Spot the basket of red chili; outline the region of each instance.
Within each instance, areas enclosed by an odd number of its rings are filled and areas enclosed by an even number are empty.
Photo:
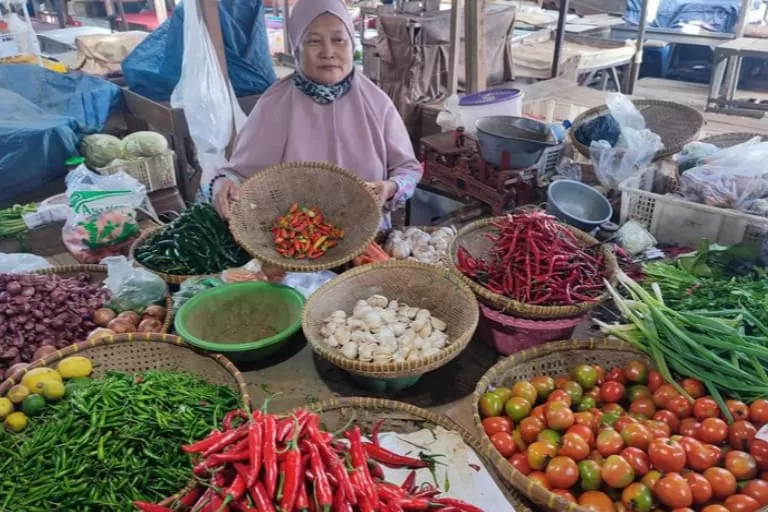
[[[608,247],[580,230],[557,222],[555,218],[541,212],[535,211],[479,220],[461,229],[449,248],[450,261],[481,301],[497,310],[517,317],[539,319],[566,318],[581,315],[595,308],[608,298],[605,280],[614,281],[617,267],[616,258]]]
[[[259,172],[241,186],[238,202],[234,205],[230,228],[237,242],[254,257],[270,265],[292,271],[309,272],[340,267],[365,251],[374,238],[381,221],[381,208],[362,180],[345,170],[330,164],[315,162],[298,162],[279,165]]]

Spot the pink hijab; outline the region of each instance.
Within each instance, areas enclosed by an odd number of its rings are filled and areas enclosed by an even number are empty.
[[[318,104],[296,87],[291,76],[283,78],[271,86],[259,100],[238,135],[233,153],[226,170],[237,179],[246,179],[260,170],[282,163],[294,161],[318,161],[331,163],[351,171],[366,181],[395,180],[400,187],[395,202],[410,198],[422,174],[422,169],[415,156],[407,130],[398,112],[389,97],[358,70],[353,79],[349,92],[327,105]],[[352,21],[342,0],[299,0],[291,12],[289,23],[289,31],[298,66],[301,62],[299,53],[305,31],[315,18],[324,13],[330,13],[342,20],[353,38],[354,32]]]

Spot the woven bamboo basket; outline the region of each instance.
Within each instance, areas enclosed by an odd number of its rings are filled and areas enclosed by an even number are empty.
[[[768,139],[764,134],[743,132],[738,132],[736,133],[730,133],[710,136],[701,139],[700,142],[712,144],[722,149],[728,148],[748,141],[755,137],[759,137],[762,142]]]
[[[410,433],[436,425],[458,433],[480,458],[506,497],[517,512],[530,512],[534,509],[530,503],[507,485],[496,471],[497,463],[493,458],[502,458],[492,446],[482,444],[476,437],[446,416],[437,414],[399,401],[364,397],[345,397],[309,404],[303,407],[320,415],[326,430],[335,431],[342,428],[353,418],[356,425],[360,426],[364,435],[370,434],[374,425],[381,420],[385,420],[380,428],[382,432]]]
[[[368,190],[364,181],[345,170],[331,164],[315,162],[295,162],[280,165],[261,171],[245,182],[240,189],[238,202],[234,204],[230,227],[237,242],[254,257],[265,263],[290,271],[311,272],[339,267],[363,253],[375,236],[381,221],[381,208]],[[327,220],[344,231],[344,238],[324,255],[314,260],[297,260],[283,257],[275,251],[271,229],[276,218],[285,214],[294,202],[306,206],[316,206]]]
[[[548,306],[532,305],[519,302],[502,295],[494,293],[463,274],[458,270],[456,257],[459,246],[464,246],[474,258],[486,252],[491,244],[486,235],[498,233],[493,223],[499,221],[499,217],[478,220],[460,229],[458,234],[449,247],[449,262],[456,272],[473,291],[482,302],[504,313],[524,318],[537,319],[554,319],[578,316],[594,309],[608,298],[607,290],[593,302],[584,302],[573,305],[557,306]],[[615,278],[618,265],[615,256],[605,245],[600,245],[605,262],[608,279],[611,283],[615,282]],[[598,244],[597,240],[589,235],[573,227],[564,225],[568,229],[586,246]]]
[[[656,100],[634,100],[633,103],[645,119],[647,128],[660,136],[664,147],[655,153],[653,161],[673,155],[678,152],[688,143],[697,139],[704,124],[703,115],[691,107],[668,101]],[[577,140],[576,133],[580,126],[590,120],[609,114],[608,105],[602,105],[583,112],[573,122],[569,133],[571,141],[576,150],[586,157],[590,157],[590,147]]]
[[[598,364],[605,368],[623,366],[631,360],[642,359],[652,366],[651,360],[625,343],[611,339],[584,339],[552,342],[507,357],[489,369],[478,382],[472,398],[473,418],[477,433],[486,452],[494,452],[491,458],[504,478],[526,497],[546,510],[558,512],[587,512],[587,510],[552,493],[518,471],[503,457],[495,450],[483,428],[478,408],[478,402],[482,395],[492,387],[510,386],[520,380],[528,380],[539,375],[547,375],[551,376],[568,375],[574,366],[581,363]]]
[[[416,262],[392,260],[358,267],[328,282],[314,293],[307,302],[304,309],[302,327],[306,337],[318,354],[333,364],[354,375],[376,379],[395,379],[419,376],[443,366],[462,352],[472,338],[478,323],[479,309],[473,293],[452,270]],[[350,313],[358,300],[365,300],[375,294],[381,294],[392,300],[428,310],[435,316],[445,321],[450,344],[437,355],[416,361],[400,363],[374,363],[348,359],[338,350],[326,345],[320,332],[325,320],[337,309]]]

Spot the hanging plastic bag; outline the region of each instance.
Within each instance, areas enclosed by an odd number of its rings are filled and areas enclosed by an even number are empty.
[[[127,254],[129,247],[140,234],[140,230],[135,210],[145,204],[147,196],[145,187],[134,178],[122,172],[108,176],[101,176],[81,166],[67,175],[66,182],[70,211],[62,230],[63,242],[72,255],[81,263],[96,264],[108,256]]]
[[[45,258],[37,255],[25,253],[0,253],[0,274],[7,273],[28,273],[43,269],[53,267]]]
[[[239,105],[229,79],[224,77],[206,26],[203,20],[198,1],[184,2],[183,49],[181,76],[170,98],[170,103],[173,108],[180,108],[184,110],[185,116],[203,174],[207,176],[226,163],[226,149],[233,135],[237,133],[247,119]]]
[[[168,289],[167,284],[158,276],[142,268],[136,267],[124,256],[106,257],[101,263],[107,266],[108,274],[104,284],[113,292],[109,307],[119,312],[126,311],[143,311],[147,306],[164,302]]]

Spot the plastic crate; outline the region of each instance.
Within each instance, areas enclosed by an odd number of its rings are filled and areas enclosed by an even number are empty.
[[[175,152],[169,151],[162,155],[151,157],[144,157],[122,163],[108,167],[97,169],[101,175],[111,175],[121,171],[126,173],[138,180],[146,187],[147,193],[177,186],[175,167]]]
[[[760,243],[768,231],[768,218],[752,215],[736,210],[720,208],[687,201],[680,196],[668,193],[673,180],[661,173],[657,167],[651,167],[630,177],[621,184],[621,223],[633,219],[642,225],[662,244],[672,244],[686,246],[695,246],[700,239],[705,238],[713,242],[725,245],[730,245],[743,241]]]

